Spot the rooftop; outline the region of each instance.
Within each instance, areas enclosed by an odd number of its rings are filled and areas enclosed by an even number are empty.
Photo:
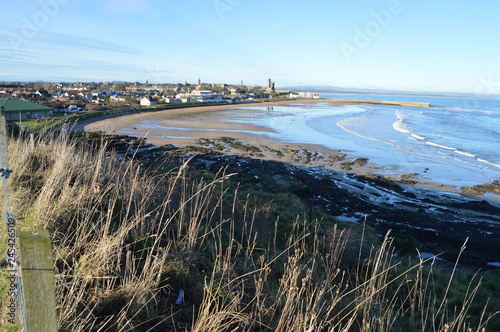
[[[0,98],[0,106],[3,106],[5,112],[17,112],[22,111],[26,112],[47,111],[52,110],[52,108],[41,105],[16,98]]]

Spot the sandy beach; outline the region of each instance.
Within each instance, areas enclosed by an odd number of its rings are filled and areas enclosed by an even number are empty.
[[[281,102],[252,103],[236,105],[226,105],[179,108],[132,114],[115,117],[106,117],[88,120],[78,123],[73,130],[82,130],[91,132],[102,131],[110,133],[121,131],[133,130],[141,137],[147,136],[149,142],[157,145],[170,144],[175,144],[181,146],[193,144],[196,139],[173,139],[154,137],[152,136],[168,136],[168,130],[159,130],[134,127],[134,125],[142,121],[168,121],[172,124],[172,128],[180,128],[189,129],[189,134],[193,133],[192,138],[213,138],[218,137],[216,130],[223,130],[227,129],[229,124],[220,117],[220,112],[229,109],[236,109],[239,107],[254,107],[286,105],[293,103],[289,101]],[[266,128],[254,126],[250,123],[232,127],[233,130],[255,130],[263,132],[269,131]],[[196,135],[196,131],[205,130],[212,129],[216,131],[210,137]],[[300,103],[317,103],[319,100],[300,100]],[[241,139],[246,139],[246,137],[241,137]],[[331,103],[338,105],[340,103]],[[176,130],[172,129],[172,133]]]
[[[378,165],[360,160],[356,161],[355,151],[343,149],[333,149],[317,144],[299,144],[273,137],[270,128],[254,125],[251,118],[246,119],[237,114],[241,111],[241,115],[248,114],[248,107],[269,107],[283,105],[293,105],[294,102],[286,101],[276,102],[245,104],[241,105],[245,110],[238,110],[239,105],[230,105],[208,106],[162,110],[120,116],[109,118],[101,118],[77,124],[74,129],[92,132],[100,131],[112,134],[123,134],[131,136],[147,138],[148,142],[158,146],[172,144],[178,147],[200,146],[198,139],[208,139],[220,144],[219,138],[228,137],[241,141],[245,145],[259,148],[259,153],[250,153],[226,144],[222,152],[226,154],[248,155],[257,158],[283,161],[291,164],[330,169],[344,173],[364,174],[369,173],[377,174],[384,173],[384,177],[399,178],[406,176],[399,169],[398,165],[390,165],[391,169],[390,173]],[[419,178],[406,178],[409,183],[413,182],[420,187],[450,192],[459,192],[459,188]],[[318,100],[297,100],[302,105],[312,103],[318,103]],[[339,106],[339,102],[323,101]]]
[[[85,123],[80,123],[73,129],[91,132],[105,132],[111,134],[126,134],[131,136],[147,138],[148,142],[159,146],[167,144],[172,144],[179,147],[194,145],[199,138],[214,139],[222,137],[229,137],[243,141],[248,145],[265,146],[271,149],[299,149],[303,148],[312,151],[328,155],[336,155],[349,152],[345,150],[332,150],[321,145],[299,144],[289,142],[268,137],[266,134],[272,132],[270,129],[252,124],[250,118],[247,122],[231,121],[224,112],[231,108],[231,113],[237,116],[238,112],[246,113],[246,110],[238,110],[238,105],[221,105],[217,106],[208,106],[163,110],[126,115],[109,118],[89,120]],[[273,102],[244,104],[240,107],[268,107],[293,104],[293,102],[286,101],[284,102]],[[278,159],[273,154],[264,152],[266,159]],[[301,104],[318,102],[318,100],[300,100]],[[163,123],[161,128],[155,127],[155,123]],[[138,126],[139,123],[151,124],[149,126]],[[224,151],[228,153],[238,153],[235,151]],[[179,137],[179,131],[182,131],[182,137]],[[339,105],[337,102],[331,105]]]

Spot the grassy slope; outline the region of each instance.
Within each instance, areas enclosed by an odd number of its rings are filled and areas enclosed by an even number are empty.
[[[307,208],[293,194],[272,194],[252,191],[242,192],[229,175],[190,171],[188,165],[164,164],[151,169],[144,169],[132,161],[119,162],[101,146],[80,145],[65,138],[47,138],[41,141],[11,140],[9,148],[11,168],[15,170],[10,181],[13,210],[21,229],[49,228],[53,237],[59,321],[63,331],[152,331],[156,330],[191,331],[255,331],[315,331],[328,330],[359,331],[468,331],[468,327],[477,332],[488,323],[491,331],[500,330],[498,316],[488,319],[499,306],[498,275],[482,273],[483,283],[472,273],[439,267],[431,261],[412,262],[395,254],[390,236],[376,243],[370,230],[357,225],[350,228],[324,213],[321,219],[308,220]],[[0,244],[7,243],[3,232]],[[3,278],[0,290],[6,291]]]

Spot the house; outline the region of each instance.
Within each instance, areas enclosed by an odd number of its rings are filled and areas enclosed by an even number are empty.
[[[125,102],[126,100],[125,98],[121,96],[116,96],[114,95],[110,97],[110,101],[113,102]]]
[[[212,95],[212,91],[204,90],[206,91],[198,90],[194,90],[192,93],[192,95],[210,96]]]
[[[0,106],[2,109],[5,116],[6,121],[15,121],[33,119],[45,117],[51,117],[54,109],[52,108],[37,104],[38,103],[32,103],[21,99],[13,98],[0,98]]]
[[[157,103],[156,101],[149,99],[151,98],[145,97],[140,100],[140,105],[143,106],[149,106],[156,105]]]
[[[179,99],[184,103],[191,102],[192,100],[192,98],[187,96],[182,96],[180,97],[175,97]]]
[[[308,92],[291,92],[290,94],[290,98],[300,98],[315,99],[319,99],[320,97],[319,95],[314,93]]]
[[[178,103],[182,102],[182,100],[177,98],[166,98],[164,99],[165,103]]]

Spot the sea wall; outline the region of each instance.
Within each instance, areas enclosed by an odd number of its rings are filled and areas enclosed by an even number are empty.
[[[328,100],[340,103],[359,104],[371,104],[392,105],[396,106],[413,107],[423,107],[427,108],[431,106],[431,104],[427,102],[419,102],[397,101],[387,101],[371,100],[367,100],[345,99],[340,99],[330,98],[332,99],[328,99]]]

